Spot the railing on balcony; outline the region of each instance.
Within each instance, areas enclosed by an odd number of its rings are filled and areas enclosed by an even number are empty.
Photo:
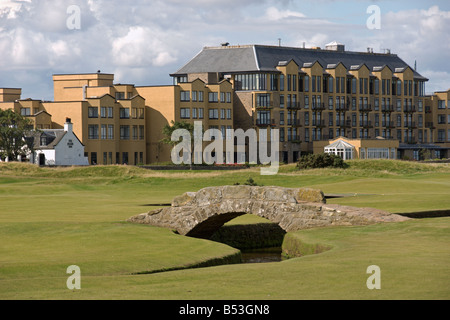
[[[404,106],[403,111],[406,113],[414,113],[416,112],[416,108],[415,105],[413,106]]]
[[[287,125],[290,126],[301,127],[302,125],[300,120],[298,119],[288,119],[287,121]]]
[[[289,135],[287,136],[287,140],[288,142],[297,143],[301,143],[301,141],[300,136],[296,135],[297,136]]]
[[[393,121],[384,121],[383,123],[382,121],[382,126],[385,128],[391,128],[389,129],[396,128],[395,122]]]
[[[404,127],[412,129],[417,128],[416,123],[414,122],[406,122],[405,124],[404,122]]]
[[[381,111],[387,113],[395,112],[394,111],[394,106],[392,105],[385,105],[381,107]]]
[[[372,122],[373,121],[362,121],[360,124],[361,127],[367,128],[371,128],[373,127]]]
[[[325,103],[317,103],[312,105],[312,110],[319,111],[321,111],[326,110]]]
[[[351,128],[351,120],[338,120],[340,121],[336,121],[336,126],[339,127],[347,128]]]
[[[274,102],[272,101],[256,101],[256,108],[259,109],[266,109],[273,108],[274,106]]]
[[[425,127],[429,129],[436,129],[435,124],[434,126],[434,122],[426,122]]]
[[[374,109],[372,109],[372,105],[370,104],[366,105],[359,106],[359,111],[362,112],[370,112]]]
[[[259,126],[263,127],[268,126],[275,126],[275,119],[256,119],[256,125]]]
[[[301,108],[301,106],[300,102],[290,102],[286,104],[287,109],[298,110],[302,109]]]
[[[348,111],[350,110],[350,106],[348,105],[339,105],[339,106],[337,105],[335,109],[337,110],[335,111]]]
[[[317,127],[323,127],[327,126],[325,124],[325,120],[313,120],[312,122],[312,126]]]

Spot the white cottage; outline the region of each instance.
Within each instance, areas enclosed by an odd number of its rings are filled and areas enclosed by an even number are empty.
[[[34,163],[43,166],[55,165],[56,166],[85,166],[89,165],[88,158],[84,156],[84,146],[73,131],[73,125],[69,117],[64,125],[64,129],[46,129],[34,133],[34,153],[30,160]]]

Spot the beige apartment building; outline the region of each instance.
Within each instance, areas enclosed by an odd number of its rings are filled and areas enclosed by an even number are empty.
[[[425,95],[425,84],[428,80],[393,53],[356,52],[346,51],[344,44],[330,43],[325,49],[317,48],[312,49],[255,45],[207,47],[173,75],[177,83],[188,82],[200,75],[204,78],[219,81],[226,78],[232,83],[234,92],[234,127],[239,128],[280,128],[280,158],[285,162],[296,161],[302,153],[317,152],[316,145],[323,145],[322,141],[330,142],[339,137],[377,141],[389,145],[389,140],[397,140],[399,144],[397,157],[417,159],[428,151],[431,157],[448,157],[450,134],[444,127],[444,113],[447,125],[449,110],[445,101],[445,93],[437,93],[432,96]],[[439,131],[430,126],[430,122],[442,124]],[[430,119],[431,115],[438,117],[437,109],[442,112],[438,119]],[[426,105],[431,111],[428,115]]]
[[[313,49],[256,45],[207,47],[171,76],[175,79],[173,85],[141,86],[114,83],[114,75],[102,73],[53,75],[55,101],[51,102],[21,98],[21,88],[0,88],[0,109],[10,108],[30,118],[37,129],[62,128],[67,117],[72,119],[73,129],[84,145],[91,164],[144,164],[169,162],[171,147],[161,142],[163,127],[177,121],[202,122],[203,130],[218,129],[226,139],[228,129],[280,129],[280,159],[284,162],[295,162],[303,153],[320,152],[342,139],[356,148],[354,154],[357,158],[367,158],[378,157],[419,159],[428,158],[450,158],[450,90],[425,95],[425,84],[428,80],[393,53],[355,52],[347,51],[341,43],[331,43],[324,48]]]

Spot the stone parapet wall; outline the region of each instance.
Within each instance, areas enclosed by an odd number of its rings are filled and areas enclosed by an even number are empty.
[[[223,225],[227,222],[241,215],[252,214],[265,218],[277,224],[287,232],[319,227],[353,225],[366,225],[385,222],[396,222],[408,220],[408,218],[371,208],[357,208],[326,203],[325,197],[322,191],[307,188],[258,187],[250,186],[222,186],[205,188],[197,192],[189,192],[175,198],[172,202],[172,206],[131,217],[128,222],[147,224],[155,226],[169,228],[183,235],[202,238],[208,238]]]

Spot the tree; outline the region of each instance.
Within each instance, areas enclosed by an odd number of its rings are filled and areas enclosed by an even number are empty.
[[[17,160],[18,156],[22,155],[22,156],[26,155],[29,142],[26,138],[27,134],[30,130],[31,122],[30,120],[15,112],[11,109],[6,110],[0,110],[0,154],[3,158],[7,157],[10,160]]]
[[[166,137],[160,141],[162,142],[173,146],[178,144],[180,142],[178,141],[172,141],[172,135],[176,130],[181,129],[187,130],[190,134],[191,138],[191,153],[190,151],[191,158],[191,162],[190,166],[192,170],[193,155],[194,149],[194,126],[193,124],[182,121],[180,122],[176,122],[172,120],[171,125],[168,125],[164,126],[162,133]]]

